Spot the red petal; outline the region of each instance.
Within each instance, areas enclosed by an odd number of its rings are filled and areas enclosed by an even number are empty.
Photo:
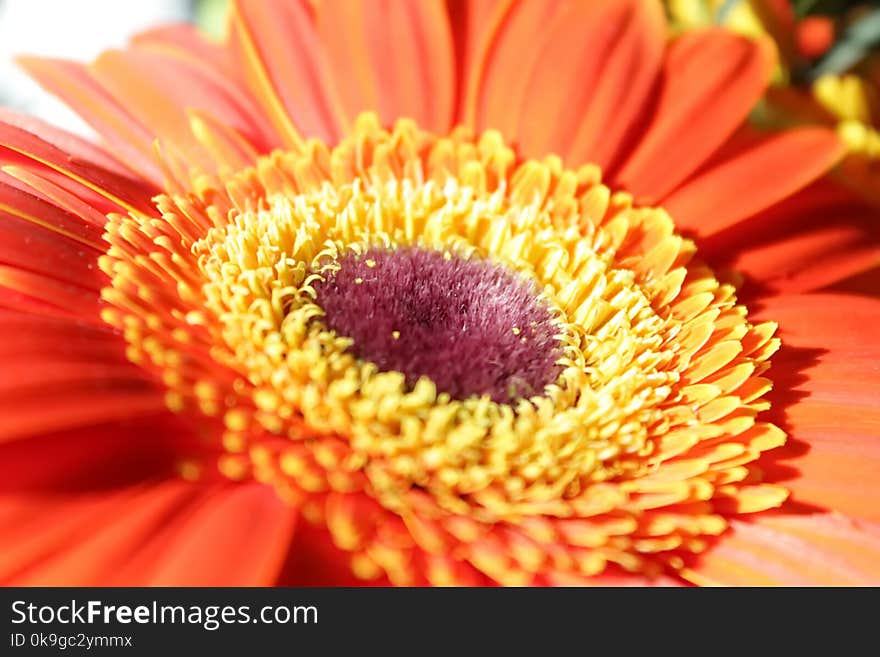
[[[837,292],[866,295],[876,297],[880,297],[880,267],[874,266],[872,268],[842,280],[827,288],[829,292]]]
[[[130,487],[114,493],[54,496],[0,497],[0,515],[9,549],[0,561],[0,579],[11,585],[55,585],[255,586],[273,584],[289,545],[296,521],[296,511],[284,505],[269,487],[258,484],[243,485],[227,484],[197,485],[177,479],[151,485]],[[5,531],[12,526],[25,530],[12,534]]]
[[[18,387],[11,391],[5,391],[0,405],[0,442],[19,439],[67,428],[79,427],[163,412],[166,408],[162,394],[146,382],[136,379],[121,381],[100,379],[91,381],[81,381],[75,386],[60,384],[51,385],[43,384],[31,387]]]
[[[618,175],[613,176],[616,182],[630,190],[643,202],[656,202],[680,184],[703,164],[726,140],[744,120],[766,88],[774,62],[772,46],[768,42],[745,39],[720,28],[686,34],[673,42],[668,51],[663,71],[664,80],[653,119],[631,155]]]
[[[14,312],[0,313],[0,357],[14,366],[0,371],[0,386],[4,391],[0,399],[0,443],[70,428],[86,426],[165,412],[164,395],[140,368],[130,364],[126,366],[122,358],[124,345],[119,336],[98,326]],[[82,363],[88,357],[95,358],[93,365],[110,367],[119,374],[115,379],[91,376],[82,368],[74,385],[60,377],[56,368],[63,364]],[[14,365],[29,359],[33,369],[29,376],[31,384],[16,380]]]
[[[23,359],[38,360],[42,355],[48,358],[59,357],[80,357],[86,360],[100,360],[103,354],[115,361],[124,358],[125,344],[118,333],[103,322],[91,325],[78,321],[50,319],[26,313],[0,311],[0,360],[11,360],[17,356]]]
[[[44,167],[38,171],[39,167],[15,164],[7,164],[0,175],[0,182],[7,184],[55,205],[61,209],[84,220],[85,222],[101,228],[105,226],[107,213],[117,211],[117,207],[107,208],[107,204],[100,201],[94,192],[57,172]]]
[[[12,125],[36,136],[55,147],[61,152],[71,155],[80,160],[94,164],[123,177],[133,177],[133,172],[100,147],[71,133],[62,130],[37,118],[16,112],[6,108],[0,108],[0,122]]]
[[[691,231],[701,238],[716,233],[767,208],[794,193],[830,169],[844,153],[844,147],[832,132],[817,127],[783,132],[769,137],[750,138],[745,144],[735,143],[719,152],[703,169],[663,201],[663,206],[673,217],[680,230]]]
[[[256,483],[227,485],[202,491],[200,503],[187,515],[179,515],[177,521],[169,524],[144,546],[143,553],[117,576],[120,581],[142,581],[152,586],[264,586],[276,583],[294,535],[298,516],[297,510],[284,504],[271,487]]]
[[[105,250],[101,228],[77,216],[64,211],[55,205],[8,185],[0,183],[0,212],[30,224],[34,232],[49,231],[66,238],[90,254],[94,259]],[[51,262],[46,262],[40,270],[51,267]],[[27,240],[15,246],[21,247],[27,244]]]
[[[204,441],[199,439],[195,428],[187,425],[181,417],[165,412],[153,416],[134,418],[82,428],[69,428],[20,441],[0,442],[0,494],[43,493],[84,493],[108,490],[133,484],[176,476],[180,459],[191,456],[203,456],[206,452]]]
[[[194,435],[177,417],[164,413],[158,416],[89,427],[81,430],[69,429],[25,440],[0,444],[0,528],[4,543],[0,563],[0,580],[21,583],[111,583],[123,561],[136,554],[163,522],[198,497],[199,488],[176,479],[166,483],[157,482],[176,476],[176,462],[188,454],[195,456],[204,453]]]
[[[14,215],[0,209],[0,262],[10,266],[49,276],[58,281],[73,283],[85,290],[90,290],[96,305],[100,289],[106,282],[106,277],[97,267],[98,250],[89,245],[101,237],[89,234],[80,222],[78,228],[74,218],[55,207],[13,190],[0,183],[0,199],[13,199],[15,205],[32,206],[39,214],[33,217],[38,219],[55,218],[59,225],[53,229],[32,223],[21,216],[27,210],[19,208]],[[84,233],[86,243],[62,232],[65,224],[74,232]],[[45,291],[32,290],[36,295],[45,298]],[[20,202],[24,196],[27,202]]]
[[[872,267],[880,260],[880,224],[877,220],[877,211],[829,179],[823,179],[773,207],[703,241],[700,246],[704,257],[715,265],[733,268],[745,274],[748,278],[746,290],[755,289],[797,293],[815,290],[835,283]]]
[[[375,580],[363,580],[356,577],[353,573],[351,565],[352,556],[350,552],[344,551],[334,545],[329,532],[323,527],[317,527],[305,521],[301,521],[278,583],[283,586],[342,586],[349,587],[369,585],[389,586],[390,582],[384,576]]]
[[[0,580],[5,585],[68,585],[109,584],[118,569],[149,535],[150,530],[159,527],[170,512],[186,503],[187,491],[179,485],[156,483],[148,485],[131,485],[118,490],[84,494],[48,494],[36,493],[0,495],[0,518],[4,539],[4,548],[0,563]]]
[[[99,293],[94,289],[85,288],[67,281],[61,281],[54,277],[0,264],[0,303],[10,308],[20,308],[16,304],[16,295],[22,295],[30,300],[49,305],[57,312],[50,312],[54,316],[66,316],[73,320],[79,319],[88,322],[98,322],[101,305]]]
[[[93,162],[81,159],[59,148],[37,136],[12,124],[0,123],[0,146],[20,155],[29,160],[49,168],[64,176],[73,180],[118,205],[120,209],[147,212],[152,212],[153,208],[150,199],[156,189],[143,181],[120,175]]]

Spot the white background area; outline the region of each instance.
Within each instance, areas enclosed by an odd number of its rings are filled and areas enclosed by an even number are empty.
[[[192,3],[187,0],[0,0],[0,105],[35,115],[57,126],[85,135],[92,135],[88,127],[60,102],[45,92],[16,66],[13,59],[16,55],[29,54],[89,61],[105,49],[123,46],[133,34],[162,23],[190,20]]]

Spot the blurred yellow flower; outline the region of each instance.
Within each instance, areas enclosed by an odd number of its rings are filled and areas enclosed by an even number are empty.
[[[878,104],[878,62],[860,62],[852,71],[843,73],[824,73],[800,86],[796,81],[834,44],[835,26],[831,17],[811,16],[798,20],[789,0],[666,0],[672,34],[676,34],[714,24],[720,24],[737,33],[748,37],[772,40],[778,55],[779,63],[765,101],[754,115],[755,122],[765,127],[776,128],[807,124],[819,124],[834,127],[848,149],[848,155],[840,166],[842,178],[872,202],[880,204],[880,108]],[[864,14],[856,10],[848,18],[856,19]]]

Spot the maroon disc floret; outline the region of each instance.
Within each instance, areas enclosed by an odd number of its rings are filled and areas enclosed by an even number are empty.
[[[341,259],[340,268],[315,284],[318,305],[325,311],[324,323],[335,333],[353,339],[352,354],[363,360],[373,362],[382,371],[400,371],[412,386],[422,375],[431,379],[439,390],[458,400],[475,395],[489,395],[494,402],[505,403],[539,394],[559,376],[561,351],[555,322],[532,281],[498,264],[476,258],[464,258],[432,250],[412,247],[389,250],[373,248],[360,255],[350,254]]]

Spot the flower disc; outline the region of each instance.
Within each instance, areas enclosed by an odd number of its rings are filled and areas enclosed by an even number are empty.
[[[350,136],[332,149],[317,141],[263,158],[252,168],[221,179],[201,178],[196,195],[162,197],[163,220],[137,215],[111,219],[102,266],[111,277],[104,319],[125,332],[129,357],[162,377],[172,410],[198,410],[222,475],[267,482],[312,520],[325,523],[339,547],[350,552],[355,573],[368,579],[383,572],[398,583],[477,583],[487,578],[504,583],[573,582],[613,566],[649,574],[683,567],[681,552],[697,552],[726,528],[729,514],[759,511],[781,504],[785,490],[761,483],[752,465],[761,452],[785,442],[780,429],[754,419],[771,384],[761,376],[778,344],[771,324],[751,325],[732,285],[719,282],[662,209],[634,207],[628,194],[609,192],[594,165],[567,171],[557,157],[522,162],[494,131],[475,136],[463,129],[437,137],[404,120],[386,132],[372,115],[363,115]],[[182,463],[185,476],[211,476],[212,459]]]

